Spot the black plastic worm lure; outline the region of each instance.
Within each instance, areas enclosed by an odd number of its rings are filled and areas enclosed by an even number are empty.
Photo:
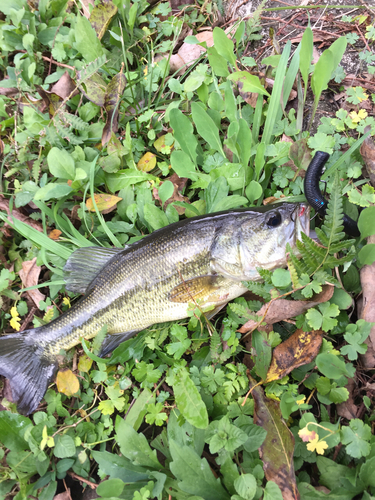
[[[317,212],[323,216],[326,214],[327,202],[322,193],[319,186],[320,178],[322,174],[324,166],[329,157],[328,153],[317,151],[314,157],[310,163],[307,169],[304,181],[304,188],[305,196],[309,204]],[[345,232],[349,235],[357,238],[360,234],[357,223],[344,213],[343,223]]]

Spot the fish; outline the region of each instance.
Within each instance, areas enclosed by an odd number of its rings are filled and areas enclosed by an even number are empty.
[[[46,325],[0,337],[0,374],[9,379],[13,397],[19,413],[27,415],[36,410],[58,369],[57,357],[62,349],[67,350],[77,345],[84,339],[93,339],[103,328],[107,328],[107,333],[101,345],[99,356],[103,357],[114,350],[118,345],[154,324],[180,320],[187,317],[191,303],[196,303],[205,310],[213,309],[206,314],[211,317],[231,300],[245,293],[247,289],[242,282],[261,279],[257,268],[272,270],[286,265],[286,246],[288,242],[293,249],[302,232],[309,233],[309,210],[306,204],[282,203],[276,206],[232,210],[188,218],[155,231],[122,249],[91,247],[80,248],[71,254],[64,268],[66,275],[66,289],[74,292],[85,293],[83,297],[67,311]]]

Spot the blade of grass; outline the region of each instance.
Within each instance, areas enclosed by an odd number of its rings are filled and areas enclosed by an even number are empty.
[[[295,51],[285,77],[283,88],[283,97],[282,101],[283,105],[283,111],[284,111],[291,91],[297,75],[300,61],[300,57],[301,43],[300,43]]]
[[[275,125],[281,118],[282,111],[280,103],[283,87],[285,74],[288,60],[291,48],[291,43],[289,40],[283,50],[277,69],[272,93],[268,108],[267,115],[262,138],[262,142],[267,145],[270,144],[273,136],[273,130]]]
[[[67,248],[60,244],[52,240],[46,235],[38,231],[25,223],[18,220],[12,216],[13,222],[9,220],[9,218],[6,214],[0,213],[0,219],[9,224],[11,227],[25,238],[31,241],[40,248],[44,248],[50,252],[66,260],[67,260],[72,252]]]
[[[90,175],[90,193],[94,208],[100,223],[103,229],[114,246],[119,248],[123,248],[121,244],[112,232],[108,227],[103,217],[100,213],[97,206],[94,195],[94,182],[96,162],[98,157],[97,157],[91,162]]]

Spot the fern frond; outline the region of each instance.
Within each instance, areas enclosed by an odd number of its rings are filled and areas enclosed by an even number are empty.
[[[308,268],[304,265],[302,258],[300,261],[299,259],[292,250],[289,244],[287,246],[287,251],[289,254],[289,258],[290,260],[293,264],[299,276],[303,274],[309,274],[308,272]],[[298,242],[297,240],[297,244],[298,246]],[[303,245],[302,248],[304,248]]]
[[[296,289],[300,287],[300,283],[298,278],[298,274],[296,269],[293,263],[291,258],[288,258],[287,261],[288,270],[289,270],[292,282],[293,288]]]
[[[106,62],[106,56],[102,55],[82,68],[82,69],[79,73],[79,84],[80,84],[89,78],[99,70],[101,66],[103,66]]]
[[[261,297],[267,301],[271,300],[271,296],[267,289],[265,284],[257,282],[247,281],[243,281],[245,282],[242,282],[248,289],[250,291],[256,295],[260,297]]]
[[[41,169],[41,163],[42,163],[41,159],[40,159],[33,161],[32,171],[32,175],[35,182],[38,183],[40,173]]]
[[[83,131],[87,129],[89,125],[79,117],[75,115],[66,112],[62,112],[60,115],[61,120],[63,121],[72,127],[77,130]]]
[[[83,141],[80,137],[76,136],[75,136],[73,132],[71,132],[70,128],[65,127],[62,122],[58,121],[60,120],[55,120],[55,126],[58,133],[61,137],[65,139],[73,145],[78,145],[82,143]]]
[[[212,360],[218,360],[219,358],[220,353],[222,349],[221,339],[220,336],[216,330],[214,330],[211,337],[210,346],[210,352]]]
[[[344,235],[343,230],[343,215],[344,217],[342,198],[338,173],[336,172],[333,183],[331,195],[329,200],[323,225],[322,226],[322,230],[328,240],[325,242],[321,240],[324,245],[328,247],[332,244],[342,240]]]

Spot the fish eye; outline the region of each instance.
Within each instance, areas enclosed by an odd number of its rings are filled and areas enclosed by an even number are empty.
[[[277,227],[281,224],[282,220],[282,217],[280,213],[278,211],[271,216],[269,218],[266,222],[267,225],[272,228]]]

